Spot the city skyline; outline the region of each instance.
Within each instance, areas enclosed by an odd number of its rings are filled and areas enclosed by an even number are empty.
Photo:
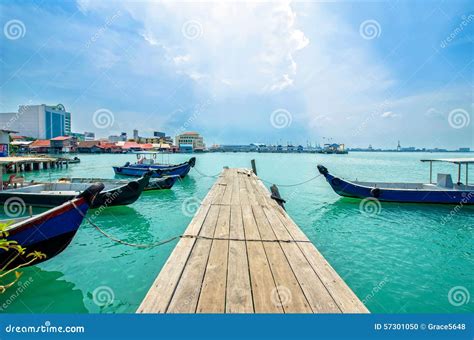
[[[146,135],[165,130],[171,137],[182,131],[199,131],[209,145],[280,141],[306,145],[306,141],[323,143],[323,136],[351,147],[395,148],[398,139],[406,146],[456,149],[460,147],[474,148],[474,133],[472,89],[472,49],[474,17],[467,0],[456,2],[456,6],[439,2],[409,6],[403,3],[390,3],[388,7],[381,3],[318,3],[286,2],[223,4],[125,3],[81,1],[37,6],[34,1],[13,4],[1,1],[1,16],[4,31],[0,38],[3,46],[0,92],[0,112],[16,111],[19,105],[63,103],[72,116],[72,132],[92,131],[101,138],[137,129]],[[55,26],[43,25],[45,21],[55,22]],[[431,24],[436,17],[436,30]]]

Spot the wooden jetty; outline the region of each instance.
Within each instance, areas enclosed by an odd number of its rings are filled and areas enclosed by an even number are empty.
[[[206,197],[138,309],[137,313],[368,313],[367,309],[299,228],[271,196],[267,189],[252,171],[244,169],[224,169]]]
[[[59,158],[51,157],[44,155],[38,155],[36,156],[20,156],[4,157],[0,157],[0,169],[1,173],[15,173],[29,171],[59,167],[67,166],[71,163],[74,163],[78,161],[67,158]]]

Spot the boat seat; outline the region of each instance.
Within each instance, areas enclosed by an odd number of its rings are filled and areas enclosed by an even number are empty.
[[[452,178],[450,174],[438,174],[437,177],[437,185],[438,187],[449,188],[453,188],[453,183]]]

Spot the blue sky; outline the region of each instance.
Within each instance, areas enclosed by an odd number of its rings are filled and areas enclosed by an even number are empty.
[[[469,1],[311,2],[187,2],[43,1],[2,1],[0,11],[2,30],[0,37],[0,111],[16,111],[19,104],[62,103],[73,115],[73,131],[93,131],[104,137],[137,128],[141,135],[149,135],[155,130],[165,131],[172,135],[182,130],[197,130],[203,134],[208,145],[216,143],[295,143],[337,141],[353,146],[395,147],[399,139],[403,146],[436,147],[474,147],[473,85],[474,55],[474,3]]]

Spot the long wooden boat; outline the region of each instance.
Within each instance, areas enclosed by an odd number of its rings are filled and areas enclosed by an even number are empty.
[[[25,249],[23,255],[13,249],[5,250],[0,248],[0,268],[8,269],[15,268],[20,265],[35,265],[41,262],[51,259],[63,251],[70,243],[79,228],[88,209],[92,206],[95,199],[104,188],[103,184],[97,183],[84,190],[79,196],[59,206],[40,214],[31,217],[6,220],[1,221],[2,224],[11,223],[3,231],[3,238],[9,241],[13,241]],[[34,262],[30,263],[31,258],[27,255],[34,251],[43,253],[46,257],[38,257]]]
[[[331,174],[326,167],[318,164],[318,169],[336,193],[342,196],[362,199],[369,198],[373,198],[381,201],[392,202],[415,203],[432,203],[449,204],[474,205],[474,186],[468,184],[468,165],[474,162],[474,158],[459,158],[457,159],[424,159],[420,161],[430,163],[430,182],[426,184],[422,183],[373,182],[351,181],[340,178]],[[444,162],[456,164],[458,167],[458,179],[456,183],[453,182],[450,174],[438,174],[436,183],[432,183],[432,166],[433,162]],[[462,164],[466,167],[465,183],[461,183],[461,168]]]
[[[8,189],[0,191],[0,204],[5,204],[10,199],[14,198],[21,199],[25,205],[40,207],[55,207],[64,203],[74,198],[88,188],[94,182],[76,183],[54,182],[32,182],[23,187]],[[141,178],[130,182],[114,184],[115,183],[105,183],[105,188],[97,197],[92,204],[91,208],[98,208],[102,206],[111,206],[126,205],[134,203],[140,196],[143,191],[148,184],[152,174],[151,172],[144,172]]]
[[[176,182],[180,177],[178,176],[166,176],[159,178],[151,178],[148,184],[144,189],[144,191],[151,191],[158,190],[171,189]],[[123,185],[129,182],[128,180],[114,179],[89,178],[88,178],[62,178],[58,181],[62,182],[77,183],[88,183],[101,182],[105,184],[119,184]]]
[[[125,176],[132,176],[136,177],[141,176],[145,173],[149,171],[153,171],[152,178],[159,178],[165,176],[178,176],[184,178],[189,172],[191,168],[195,166],[196,158],[192,157],[186,162],[176,165],[171,165],[139,163],[131,164],[128,162],[123,166],[115,166],[113,167],[115,174]]]

